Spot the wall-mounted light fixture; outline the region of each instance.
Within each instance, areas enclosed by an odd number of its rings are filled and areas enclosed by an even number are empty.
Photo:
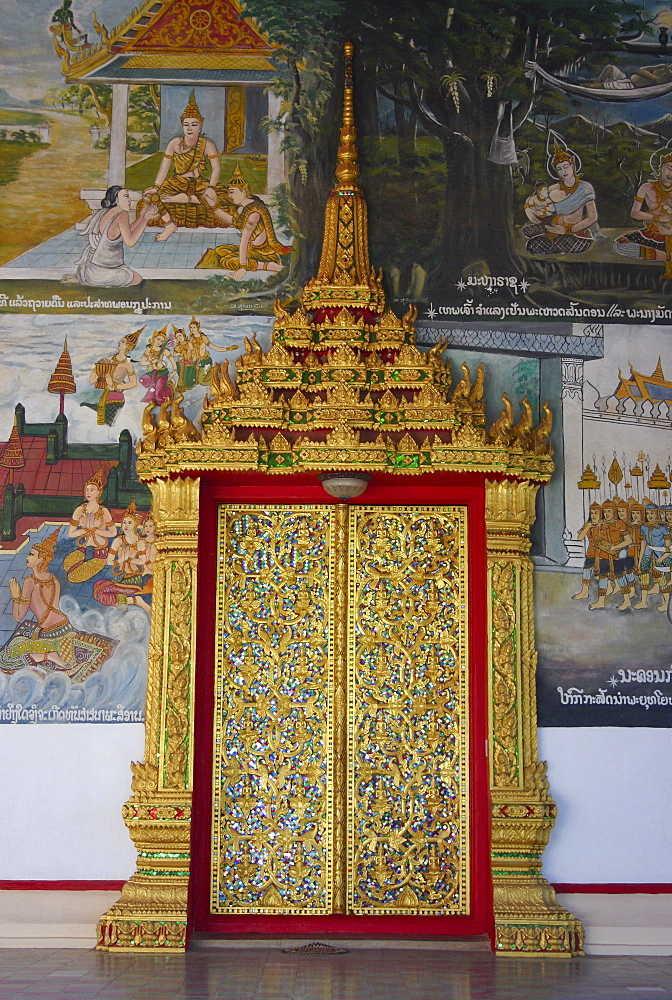
[[[328,494],[339,499],[351,499],[364,493],[372,476],[366,473],[354,472],[329,472],[318,475],[323,487]]]

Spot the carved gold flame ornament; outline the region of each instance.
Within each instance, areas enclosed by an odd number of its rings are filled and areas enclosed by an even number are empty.
[[[145,763],[133,765],[133,786],[123,816],[138,850],[137,871],[99,925],[98,947],[109,950],[182,950],[186,947],[192,785],[199,471],[334,474],[419,474],[438,471],[482,473],[485,481],[488,576],[488,676],[492,857],[496,953],[503,955],[540,954],[564,957],[582,953],[582,924],[560,906],[540,871],[543,851],[555,820],[555,807],[537,750],[534,627],[530,534],[537,490],[553,473],[550,407],[536,426],[526,398],[517,422],[507,395],[499,418],[486,429],[483,365],[473,374],[465,364],[454,387],[442,342],[426,353],[416,348],[413,306],[401,320],[386,306],[381,279],[369,261],[366,202],[359,186],[352,83],[352,46],[347,43],[344,104],[335,185],[327,202],[320,268],[293,310],[277,302],[271,348],[265,353],[253,335],[232,379],[226,362],[214,367],[199,427],[186,418],[179,396],[145,412],[136,468],[152,489],[158,551],[150,638]],[[469,817],[455,825],[469,756],[445,753],[451,707],[462,683],[453,669],[449,638],[434,635],[446,619],[447,590],[402,558],[411,528],[385,508],[312,508],[286,524],[287,512],[229,511],[219,541],[232,567],[225,577],[218,641],[229,672],[217,695],[221,718],[240,717],[220,760],[214,817],[234,810],[235,822],[217,826],[210,905],[222,912],[236,911],[243,897],[261,912],[462,912],[467,893],[466,845]],[[329,598],[331,544],[365,566],[348,570],[361,588],[337,586]],[[292,554],[280,586],[264,560],[268,532]],[[419,551],[429,567],[446,546],[447,528],[420,529]],[[419,587],[423,606],[433,612],[425,637],[406,622],[406,606]],[[347,680],[329,674],[335,642],[349,663]],[[313,529],[325,543],[323,573],[311,569]],[[401,633],[416,651],[411,666],[397,650]],[[384,552],[398,552],[400,565],[375,569]],[[278,651],[282,646],[292,670],[288,678]],[[311,518],[330,523],[318,532]],[[322,796],[331,781],[335,795]]]

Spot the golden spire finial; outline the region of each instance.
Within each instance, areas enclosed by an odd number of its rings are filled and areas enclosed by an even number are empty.
[[[354,49],[353,43],[349,41],[344,44],[345,66],[344,93],[343,101],[342,124],[340,131],[340,142],[337,155],[336,178],[341,184],[352,185],[356,183],[359,175],[359,167],[357,162],[356,131],[354,121],[354,100],[352,66],[352,60]]]

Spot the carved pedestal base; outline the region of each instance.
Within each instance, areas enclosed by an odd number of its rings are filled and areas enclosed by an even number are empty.
[[[159,877],[148,875],[135,874],[125,885],[120,900],[100,918],[97,932],[97,950],[172,952],[183,952],[186,948],[188,876]]]
[[[557,902],[555,891],[540,874],[542,854],[555,821],[556,807],[546,791],[545,778],[545,765],[541,764],[527,774],[537,787],[508,795],[505,801],[493,802],[493,836],[492,857],[495,928],[495,950],[498,955],[543,955],[568,958],[583,953],[583,929],[581,923]]]
[[[154,790],[150,792],[142,791],[143,785],[152,783],[157,770],[136,764],[134,769],[134,794],[124,807],[122,814],[138,852],[137,871],[124,886],[121,897],[99,920],[97,946],[100,950],[131,951],[140,950],[165,951],[184,951],[186,946],[187,908],[190,862],[191,794]]]
[[[558,904],[554,890],[542,876],[528,872],[500,872],[493,875],[495,926],[495,953],[504,956],[538,955],[565,958],[583,954],[583,929],[580,921]]]

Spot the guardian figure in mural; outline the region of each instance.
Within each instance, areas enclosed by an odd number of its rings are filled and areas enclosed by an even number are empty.
[[[164,153],[160,168],[153,185],[146,189],[137,209],[141,213],[151,202],[158,208],[156,220],[151,225],[163,225],[163,230],[155,239],[165,241],[181,226],[189,228],[204,226],[211,228],[228,224],[226,214],[219,208],[220,200],[226,201],[226,192],[219,184],[221,165],[216,147],[213,141],[202,134],[203,119],[192,91],[190,99],[181,116],[183,135],[170,140]],[[173,173],[168,177],[172,165]],[[209,167],[209,178],[205,176]]]
[[[81,583],[90,579],[102,571],[107,561],[109,540],[117,535],[117,529],[109,509],[99,502],[104,486],[103,471],[102,467],[84,484],[84,501],[74,511],[68,529],[68,538],[76,540],[77,549],[66,556],[63,563],[69,580],[74,583]]]
[[[648,599],[650,594],[661,593],[663,600],[655,610],[666,613],[672,586],[670,574],[664,571],[672,561],[672,539],[670,533],[670,527],[664,514],[660,519],[658,506],[651,501],[644,503],[644,523],[641,528],[640,567],[641,601],[635,606],[638,610],[648,608]]]
[[[53,561],[59,532],[58,528],[42,541],[32,546],[26,559],[26,566],[30,572],[21,585],[14,577],[9,582],[13,617],[19,624],[8,641],[0,650],[0,670],[7,674],[26,667],[37,667],[46,671],[56,670],[65,672],[75,681],[81,681],[97,669],[109,658],[116,647],[117,642],[101,635],[80,632],[73,628],[68,618],[60,609],[60,582],[49,571],[49,565]],[[33,618],[24,621],[29,612]]]
[[[644,228],[621,235],[614,242],[614,249],[621,255],[642,260],[653,260],[664,261],[669,259],[672,252],[672,149],[658,157],[657,169],[651,162],[653,174],[652,178],[640,186],[634,199],[630,214],[633,219],[645,223]]]
[[[291,246],[280,243],[276,237],[269,209],[261,199],[251,194],[249,186],[242,176],[237,163],[228,187],[228,196],[232,205],[231,211],[221,212],[220,216],[225,218],[225,225],[234,227],[240,231],[240,245],[223,244],[207,251],[196,267],[203,268],[220,268],[234,272],[233,277],[239,281],[247,271],[280,271],[282,267],[282,257],[292,251]]]
[[[617,506],[615,502],[609,499],[602,504],[602,520],[594,541],[596,562],[598,569],[598,600],[590,605],[590,609],[601,609],[605,607],[605,601],[608,593],[610,581],[615,581],[622,594],[622,602],[618,607],[618,611],[625,611],[631,606],[634,584],[634,580],[629,579],[626,569],[626,557],[632,540],[629,531],[629,526],[618,518]]]
[[[594,189],[590,183],[582,179],[579,172],[580,163],[576,155],[556,142],[549,167],[549,173],[558,179],[548,187],[548,194],[553,206],[553,213],[549,218],[524,226],[522,231],[527,240],[527,250],[529,254],[540,255],[577,254],[586,252],[592,245],[595,238],[600,234]]]
[[[139,532],[144,517],[136,508],[133,500],[121,520],[121,532],[111,543],[106,563],[112,568],[113,580],[97,580],[93,590],[94,598],[102,604],[108,606],[125,606],[134,604],[149,612],[151,608],[146,598],[151,593],[151,589],[143,578],[147,560],[147,551],[146,542]]]
[[[159,214],[155,205],[146,205],[139,211],[135,221],[131,223],[130,218],[131,200],[128,191],[119,185],[114,185],[107,189],[100,208],[83,224],[83,228],[77,227],[81,235],[88,237],[88,245],[77,263],[74,276],[66,275],[63,280],[70,281],[75,280],[84,285],[100,287],[122,287],[139,284],[143,278],[124,263],[124,246],[132,247],[137,243],[149,222]]]
[[[124,406],[126,392],[137,387],[138,383],[132,359],[127,356],[137,345],[144,327],[139,330],[122,338],[119,343],[117,352],[96,362],[88,381],[97,390],[101,390],[101,394],[96,402],[81,402],[81,406],[97,410],[97,424],[111,426],[117,414]]]

